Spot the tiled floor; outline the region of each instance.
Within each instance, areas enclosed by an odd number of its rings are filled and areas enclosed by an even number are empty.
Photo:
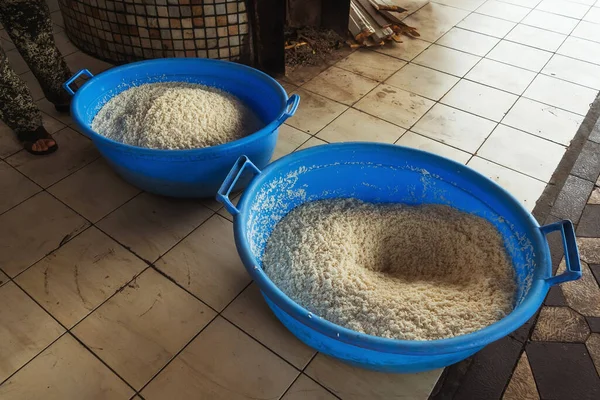
[[[441,371],[412,375],[389,375],[358,370],[314,353],[285,330],[270,313],[242,267],[234,247],[230,217],[215,201],[173,201],[145,194],[121,181],[100,157],[88,139],[79,134],[69,117],[57,114],[45,99],[27,66],[22,62],[3,30],[0,37],[16,70],[27,81],[44,115],[45,124],[61,144],[59,153],[38,159],[23,152],[6,126],[0,125],[0,313],[0,399],[130,398],[295,399],[426,399]],[[421,34],[421,38],[372,50],[358,50],[332,66],[294,73],[282,81],[287,90],[302,95],[299,112],[282,127],[274,159],[310,146],[339,141],[379,141],[425,149],[468,165],[498,182],[532,210],[600,88],[600,3],[593,0],[436,0],[407,19]],[[72,70],[87,68],[97,73],[111,66],[79,52],[66,38],[55,10],[54,17],[57,42]]]
[[[594,400],[600,398],[600,178],[600,119],[596,124],[575,161],[568,177],[556,185],[560,190],[552,207],[543,214],[538,207],[534,212],[535,217],[548,223],[569,218],[575,224],[582,268],[582,279],[553,286],[536,316],[510,335],[487,347],[472,358],[468,367],[466,362],[449,368],[437,388],[433,398],[463,400],[477,399],[528,400]],[[566,267],[560,236],[555,233],[549,235],[552,264],[556,274],[564,273]]]

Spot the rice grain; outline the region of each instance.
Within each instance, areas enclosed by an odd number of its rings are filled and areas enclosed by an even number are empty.
[[[92,121],[92,129],[98,133],[119,142],[139,147],[158,149],[188,149],[214,146],[239,139],[260,129],[261,123],[257,116],[235,96],[215,88],[196,84],[180,82],[165,82],[139,85],[126,90],[115,96],[104,105]]]
[[[447,338],[476,331],[497,321],[512,311],[516,288],[514,273],[501,237],[494,226],[482,218],[442,205],[407,206],[398,204],[371,204],[352,199],[335,199],[306,203],[294,209],[277,224],[268,240],[263,258],[263,268],[272,281],[294,301],[320,317],[352,330],[386,338],[417,340],[429,340]]]

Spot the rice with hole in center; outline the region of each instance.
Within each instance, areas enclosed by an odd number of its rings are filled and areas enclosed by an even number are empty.
[[[306,203],[295,208],[277,224],[268,240],[263,258],[263,268],[271,280],[293,300],[316,315],[351,330],[386,338],[414,340],[430,340],[448,338],[477,331],[501,319],[512,311],[516,290],[514,271],[501,236],[495,227],[485,219],[442,205],[409,206],[398,204],[372,204],[353,199],[331,199]]]

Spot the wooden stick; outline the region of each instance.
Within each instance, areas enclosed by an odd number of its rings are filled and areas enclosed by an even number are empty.
[[[385,0],[369,0],[369,1],[373,6],[376,10],[381,11],[383,10],[399,12],[404,12],[407,10],[399,6],[392,4],[391,4]]]
[[[381,13],[377,11],[369,1],[370,0],[358,0],[354,3],[359,5],[365,12],[379,27],[384,28],[390,26],[391,22],[386,19]]]

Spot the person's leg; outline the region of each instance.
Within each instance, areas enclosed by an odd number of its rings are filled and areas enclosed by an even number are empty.
[[[72,75],[56,46],[53,35],[49,9],[45,0],[0,0],[0,17],[5,28],[21,55],[39,82],[47,99],[56,105],[59,111],[68,111],[68,106],[70,102],[70,97],[61,85]]]
[[[35,104],[25,83],[19,77],[10,66],[6,54],[0,46],[0,119],[15,132],[28,151],[39,154],[46,154],[57,149],[56,143],[44,129],[42,123],[42,117],[41,113]]]

